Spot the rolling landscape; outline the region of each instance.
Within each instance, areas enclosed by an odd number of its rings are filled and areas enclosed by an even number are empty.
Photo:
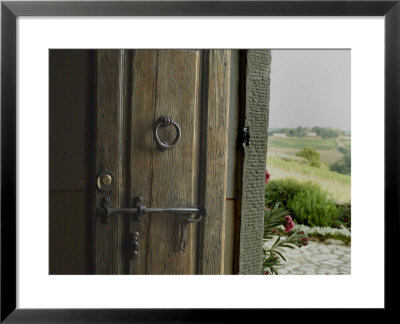
[[[350,50],[272,50],[270,106],[265,181],[263,268],[265,274],[302,275],[326,275],[351,274],[352,207],[351,202],[351,145]]]
[[[303,182],[312,181],[318,183],[321,187],[332,195],[332,198],[339,202],[349,203],[351,199],[351,178],[350,174],[345,174],[330,170],[332,165],[342,160],[347,153],[350,157],[351,147],[351,140],[349,134],[345,134],[334,137],[324,138],[320,136],[292,136],[286,136],[281,133],[272,132],[269,136],[268,142],[267,169],[271,176],[271,180],[275,180],[285,178],[293,178]],[[305,147],[313,149],[319,153],[322,165],[319,168],[309,165],[305,159],[296,155]]]

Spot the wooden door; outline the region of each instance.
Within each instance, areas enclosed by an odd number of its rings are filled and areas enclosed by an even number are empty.
[[[96,274],[223,274],[223,268],[228,126],[230,55],[230,50],[98,50],[96,56],[95,134],[93,144],[95,158],[92,175],[93,180],[93,261]],[[139,222],[134,215],[117,214],[105,218],[102,212],[105,199],[109,199],[109,206],[113,208],[134,208],[137,196],[143,196],[142,204],[147,208],[190,207],[205,208],[207,214],[197,223],[187,225],[185,252],[180,251],[184,217],[176,214],[143,214]],[[171,149],[161,150],[157,144],[154,131],[160,116],[169,116],[181,128],[181,137]],[[177,129],[172,125],[158,128],[157,136],[171,144],[177,136]],[[97,186],[97,177],[108,172],[113,178],[111,184],[102,192]]]

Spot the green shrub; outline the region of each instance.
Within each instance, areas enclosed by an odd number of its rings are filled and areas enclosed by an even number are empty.
[[[330,201],[325,193],[319,190],[312,191],[304,191],[297,194],[289,201],[287,206],[292,212],[292,217],[300,224],[311,226],[331,226],[335,225],[340,214],[340,210],[336,206],[334,202]]]
[[[281,205],[286,207],[289,200],[293,198],[295,195],[303,191],[321,190],[319,185],[310,181],[308,182],[300,182],[292,178],[285,178],[271,181],[266,185],[265,190],[265,202],[267,203],[270,201],[276,202],[279,201]]]
[[[320,168],[321,166],[320,154],[314,149],[309,147],[305,147],[296,154],[296,156],[302,157],[308,160],[310,165],[314,167]]]
[[[302,224],[310,226],[325,226],[338,227],[345,223],[343,219],[350,220],[349,210],[345,210],[343,206],[338,206],[327,192],[323,191],[317,183],[311,182],[300,182],[292,178],[286,178],[270,181],[265,188],[265,198],[266,202],[271,201],[280,202],[283,207],[288,209],[292,217],[298,224]],[[349,223],[344,225],[349,225]]]
[[[351,149],[345,146],[341,146],[337,148],[338,151],[344,155],[349,154],[350,154],[351,151],[349,150]]]
[[[331,170],[332,171],[347,175],[350,175],[351,173],[351,156],[349,152],[348,154],[344,155],[342,159],[332,164],[330,168]]]
[[[324,170],[330,170],[330,167],[328,162],[323,161],[322,163],[321,161],[321,165],[320,168]]]
[[[351,228],[351,204],[349,203],[337,203],[337,208],[338,208],[340,212],[339,217],[337,223],[335,227],[346,226],[344,227]]]

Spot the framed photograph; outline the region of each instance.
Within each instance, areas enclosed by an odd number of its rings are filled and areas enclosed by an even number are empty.
[[[395,253],[393,240],[398,234],[398,214],[399,26],[400,4],[396,1],[203,1],[49,1],[41,2],[1,1],[1,13],[1,322],[106,322],[230,321],[239,311],[263,313],[275,308],[391,308],[393,301],[388,297],[393,287],[386,284],[395,277],[391,257]],[[305,298],[284,299],[290,291],[307,291]]]

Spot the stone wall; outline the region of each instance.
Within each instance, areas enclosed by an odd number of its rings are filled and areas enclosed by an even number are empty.
[[[262,246],[263,232],[265,173],[267,146],[267,135],[269,111],[271,56],[271,50],[247,50],[245,61],[246,67],[246,79],[244,92],[245,96],[243,101],[245,113],[244,125],[248,131],[248,142],[243,144],[244,148],[243,176],[241,187],[241,207],[240,230],[239,257],[239,274],[261,274],[262,268]]]

